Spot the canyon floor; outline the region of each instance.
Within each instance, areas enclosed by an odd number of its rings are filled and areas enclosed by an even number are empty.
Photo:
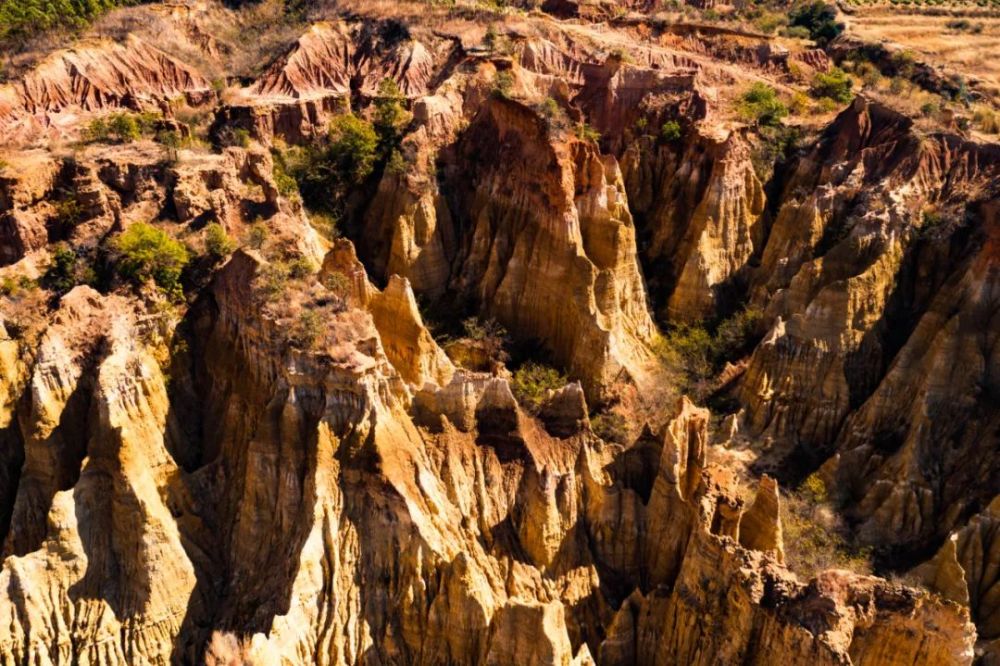
[[[696,6],[601,2],[335,2],[174,0],[109,10],[91,23],[4,45],[0,115],[0,664],[384,664],[597,665],[730,664],[1000,665],[1000,123],[995,6],[798,5]]]

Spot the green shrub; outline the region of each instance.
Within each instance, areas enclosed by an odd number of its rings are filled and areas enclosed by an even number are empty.
[[[781,34],[787,37],[797,39],[809,39],[811,35],[810,31],[805,26],[790,26],[785,28],[781,32]]]
[[[0,280],[0,295],[5,296],[16,297],[24,292],[28,292],[37,288],[38,284],[33,280],[25,275],[20,275],[16,279],[7,275]],[[14,336],[14,331],[7,331]],[[14,322],[8,321],[8,325]]]
[[[269,230],[262,220],[258,220],[251,224],[247,234],[247,244],[251,249],[258,250],[262,249],[269,235]]]
[[[763,11],[754,21],[754,26],[763,33],[768,34],[773,34],[781,27],[787,24],[788,20],[787,16],[781,13],[767,11]]]
[[[109,133],[119,141],[123,143],[129,143],[137,140],[141,138],[141,133],[140,124],[132,114],[124,113],[111,115],[108,125]]]
[[[511,99],[514,82],[513,74],[509,71],[505,70],[497,73],[493,83],[492,94],[497,97],[507,99]]]
[[[380,153],[384,156],[389,156],[396,146],[403,128],[410,122],[412,116],[404,106],[406,99],[396,83],[392,78],[384,78],[379,84],[377,96],[374,101],[375,106],[373,125],[375,130],[379,137]]]
[[[205,231],[205,246],[209,256],[216,260],[223,259],[236,249],[236,243],[230,238],[223,227],[217,223],[211,223],[206,226]]]
[[[295,201],[300,198],[298,180],[289,173],[288,166],[284,155],[278,151],[274,150],[273,154],[272,175],[279,194],[287,199]]]
[[[591,419],[591,430],[600,438],[608,442],[622,444],[626,444],[628,439],[628,429],[626,419],[620,414],[610,412],[606,412],[596,416]]]
[[[287,263],[289,277],[293,279],[302,279],[314,274],[317,270],[312,261],[305,257],[298,257]]]
[[[291,147],[284,151],[274,151],[274,177],[279,190],[284,196],[294,198],[300,195],[302,199],[310,209],[336,212],[349,191],[362,183],[373,173],[379,154],[380,138],[372,124],[363,119],[348,113],[336,116],[331,123],[325,138],[312,145],[301,147]]]
[[[287,264],[280,262],[273,262],[264,266],[260,271],[257,282],[259,289],[267,301],[273,301],[284,295],[288,285],[289,273]]]
[[[386,164],[386,171],[397,176],[405,175],[409,170],[409,166],[405,158],[399,149],[392,149]]]
[[[314,310],[308,309],[303,309],[299,315],[295,332],[295,338],[305,349],[310,349],[314,347],[322,332],[323,328],[323,323],[319,313]]]
[[[803,93],[796,91],[793,95],[789,105],[789,109],[792,114],[801,115],[809,111],[811,107],[811,103],[808,97]]]
[[[91,120],[84,131],[83,135],[85,140],[89,142],[104,142],[109,140],[110,136],[110,130],[107,119],[103,117],[98,117]]]
[[[809,91],[815,98],[829,98],[840,103],[849,103],[853,97],[852,91],[853,81],[841,68],[834,68],[828,72],[817,72],[814,77]]]
[[[759,140],[754,146],[751,156],[751,162],[760,181],[765,182],[770,180],[776,164],[787,159],[795,151],[802,133],[798,128],[782,125],[770,127],[764,126],[759,128]]]
[[[334,214],[326,212],[314,212],[309,214],[309,219],[311,226],[319,232],[322,236],[331,241],[340,237],[340,232],[338,228],[338,219]]]
[[[506,329],[494,319],[480,320],[475,317],[469,317],[462,321],[462,327],[467,338],[478,343],[486,357],[492,362],[505,363],[510,359],[506,349],[510,342],[510,338]]]
[[[335,170],[338,178],[350,184],[360,183],[371,174],[374,166],[378,144],[378,136],[372,125],[366,121],[350,114],[339,115],[332,123],[328,133],[330,144],[325,156],[325,163]]]
[[[341,311],[347,308],[352,291],[352,285],[350,279],[343,273],[338,271],[334,271],[325,276],[323,280],[323,285],[331,294],[334,300],[335,311]]]
[[[530,412],[535,413],[539,410],[549,391],[557,390],[565,386],[567,380],[559,371],[551,367],[533,362],[527,362],[514,372],[511,382],[511,389],[521,406]]]
[[[782,498],[781,515],[786,562],[793,571],[809,576],[831,568],[843,568],[864,574],[871,573],[871,549],[857,547],[853,542],[850,531],[833,506],[825,483],[814,473],[806,478],[794,492],[789,493]]]
[[[845,25],[836,20],[837,12],[835,7],[827,4],[821,0],[814,0],[792,10],[789,15],[789,25],[793,27],[799,26],[808,30],[810,38],[821,45],[825,45],[843,32]]]
[[[703,325],[678,324],[670,327],[664,335],[657,337],[652,348],[663,364],[677,372],[681,391],[685,393],[694,393],[698,398],[702,397],[703,385],[710,377],[713,371],[712,358],[712,342],[711,335]]]
[[[55,203],[55,217],[53,221],[53,225],[56,231],[59,236],[65,236],[83,220],[85,212],[83,207],[78,199],[76,191],[64,191],[65,198],[60,200]]]
[[[137,114],[126,112],[122,112],[95,118],[90,121],[83,133],[84,140],[90,142],[106,142],[113,140],[123,143],[129,143],[139,140],[145,134],[152,133],[161,118],[159,114],[147,112]]]
[[[861,78],[864,87],[869,88],[877,88],[882,78],[881,71],[870,62],[860,62],[855,69],[855,73]]]
[[[150,279],[165,293],[171,296],[180,295],[180,275],[190,258],[184,246],[163,231],[151,225],[139,222],[132,225],[112,241],[112,248],[116,256],[114,262],[117,273],[122,277],[139,285]]]
[[[917,56],[913,51],[907,50],[902,50],[892,54],[890,60],[897,75],[906,78],[911,77],[916,64]]]
[[[543,101],[539,107],[539,113],[545,119],[547,127],[550,132],[555,132],[565,130],[570,124],[565,112],[555,99],[548,97]]]
[[[755,82],[741,97],[737,107],[738,112],[744,119],[765,126],[775,126],[780,124],[782,119],[788,115],[788,110],[784,103],[779,99],[775,90],[763,82]]]
[[[251,144],[251,135],[250,131],[244,128],[239,128],[227,126],[221,129],[218,133],[218,143],[224,147],[232,147],[249,148]]]
[[[65,243],[58,243],[54,249],[51,262],[42,277],[42,285],[58,294],[64,294],[77,285],[77,266],[78,258],[76,253]]]
[[[829,113],[835,111],[840,108],[840,102],[829,97],[821,97],[816,100],[816,107],[818,112],[823,113]]]
[[[712,351],[717,364],[736,359],[749,352],[760,337],[760,329],[763,319],[763,311],[758,308],[748,306],[738,311],[718,325],[715,332]]]
[[[750,352],[760,338],[763,313],[759,308],[747,307],[716,324],[714,332],[702,324],[678,324],[672,326],[654,342],[653,349],[663,364],[676,371],[682,392],[694,394],[699,399],[703,398],[707,383],[726,362],[734,361]]]
[[[590,142],[599,142],[601,138],[600,132],[586,123],[586,122],[577,123],[576,130],[576,135],[579,140]]]
[[[660,136],[661,140],[666,143],[671,143],[680,139],[682,135],[682,130],[680,124],[674,120],[668,120],[661,127]]]
[[[176,162],[179,157],[179,150],[183,142],[180,133],[175,130],[165,130],[157,133],[156,138],[157,142],[164,146],[167,153],[167,160],[171,162]]]

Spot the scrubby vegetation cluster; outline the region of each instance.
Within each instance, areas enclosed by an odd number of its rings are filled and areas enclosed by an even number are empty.
[[[280,192],[285,196],[293,198],[300,196],[309,210],[331,216],[334,221],[345,213],[345,206],[350,193],[363,184],[375,173],[384,167],[393,173],[405,173],[406,164],[400,148],[403,130],[412,117],[406,106],[406,100],[395,81],[387,77],[381,83],[372,105],[373,111],[371,119],[347,111],[337,115],[331,122],[324,137],[306,146],[288,146],[274,151],[275,165],[274,176]]]
[[[529,361],[515,370],[510,383],[512,391],[522,407],[533,413],[537,412],[551,392],[559,389],[567,384],[567,377],[553,367],[540,363]]]
[[[681,390],[700,400],[706,399],[714,391],[710,381],[727,362],[735,361],[750,351],[762,335],[763,313],[758,308],[749,307],[740,310],[714,325],[698,324],[672,324],[655,342],[654,349],[663,363],[673,370]]]
[[[40,32],[59,28],[80,29],[105,11],[116,7],[139,4],[139,0],[0,0],[0,45],[10,46],[19,41],[24,41]]]
[[[784,495],[781,507],[781,517],[784,539],[786,562],[793,570],[806,575],[814,575],[824,570],[835,568],[847,569],[860,573],[872,573],[872,553],[870,549],[857,546],[852,540],[850,531],[837,510],[824,482],[816,473],[806,478],[797,489]]]

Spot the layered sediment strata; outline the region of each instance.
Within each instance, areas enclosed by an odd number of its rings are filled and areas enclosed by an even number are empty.
[[[950,135],[921,136],[905,117],[861,98],[840,116],[816,145],[779,170],[770,204],[754,164],[756,135],[734,122],[720,122],[720,87],[782,73],[792,59],[819,70],[829,65],[819,52],[786,54],[733,31],[678,26],[646,41],[636,22],[602,32],[527,15],[487,50],[470,37],[356,16],[318,23],[218,110],[216,128],[250,128],[261,146],[182,151],[171,161],[151,142],[84,147],[71,159],[44,151],[16,153],[0,178],[0,261],[3,277],[42,275],[54,242],[95,254],[132,222],[151,221],[198,252],[210,220],[247,245],[222,261],[199,255],[182,303],[168,304],[150,285],[21,294],[5,284],[0,300],[0,627],[0,661],[15,663],[515,663],[542,664],[890,663],[963,664],[996,658],[996,303],[997,153]],[[398,82],[414,116],[399,145],[407,169],[383,169],[357,194],[358,242],[322,239],[276,185],[268,141],[308,141],[348,100],[362,117],[385,76]],[[722,440],[733,447],[771,443],[779,479],[816,468],[865,542],[896,547],[908,569],[924,553],[938,553],[912,572],[931,592],[837,569],[804,581],[784,566],[783,490],[767,475],[749,484],[728,461],[757,452],[712,450]],[[660,400],[668,386],[650,352],[657,335],[647,299],[672,322],[714,319],[743,303],[764,309],[770,333],[752,354],[737,392],[747,418],[731,415],[720,438],[710,412],[687,399]],[[579,381],[544,394],[536,411],[525,411],[504,367],[481,373],[455,366],[425,326],[416,293],[499,320],[520,340],[536,340]],[[205,85],[190,68],[131,41],[77,61],[84,47],[50,61],[80,64],[78,97],[26,80],[39,114],[141,107],[183,92],[196,99]],[[601,439],[608,413],[594,409],[624,383],[658,404],[659,413]],[[57,210],[69,189],[79,205],[68,225]],[[131,58],[140,58],[135,85],[114,79]],[[780,464],[790,451],[808,454],[801,470]],[[28,304],[39,312],[29,328],[15,310]],[[680,138],[659,135],[666,121],[677,121]],[[267,238],[249,241],[253,221]]]
[[[917,323],[936,297],[942,299],[947,279],[956,280],[973,253],[988,265],[991,252],[979,250],[995,223],[983,204],[995,191],[1000,160],[992,149],[943,136],[922,139],[913,133],[906,118],[859,98],[845,111],[813,152],[801,157],[790,176],[752,287],[756,301],[763,304],[775,325],[753,355],[740,392],[754,429],[781,442],[792,442],[808,460],[819,461],[858,429],[847,422],[848,415],[876,396],[892,361],[899,368],[898,352],[908,340],[916,344]],[[947,220],[935,229],[927,220]],[[893,399],[893,412],[906,404]]]
[[[213,97],[211,83],[193,68],[168,55],[141,38],[131,35],[121,43],[99,40],[55,53],[16,83],[0,87],[0,130],[8,141],[12,139],[32,140],[43,135],[57,135],[64,130],[69,131],[79,124],[76,113],[123,109],[158,109],[174,98],[185,97],[195,103],[202,103]]]

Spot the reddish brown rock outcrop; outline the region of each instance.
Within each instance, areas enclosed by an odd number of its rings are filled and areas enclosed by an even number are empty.
[[[18,139],[30,139],[44,133],[49,135],[68,130],[79,130],[73,111],[96,112],[123,108],[137,110],[151,107],[156,109],[173,98],[184,95],[194,102],[205,102],[213,95],[210,82],[192,68],[168,55],[138,37],[130,36],[119,45],[106,41],[96,41],[52,54],[33,71],[14,84],[0,87],[0,138],[6,143]]]

